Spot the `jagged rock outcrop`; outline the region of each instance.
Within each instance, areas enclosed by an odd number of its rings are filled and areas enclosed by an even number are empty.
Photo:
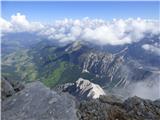
[[[27,84],[23,90],[8,98],[4,101],[2,103],[2,120],[75,120],[77,119],[76,114],[75,103],[73,99],[72,101],[72,98],[65,94],[61,95],[57,94],[55,91],[51,91],[49,88],[45,87],[42,83],[38,82],[32,82],[34,83]]]
[[[84,58],[83,69],[87,70],[95,74],[101,75],[105,75],[109,74],[110,69],[113,73],[114,70],[116,72],[118,69],[123,63],[123,59],[121,57],[117,57],[113,55],[108,53],[91,51],[89,52],[85,54],[84,53]]]
[[[102,96],[98,99],[89,101],[85,101],[80,103],[78,112],[78,116],[80,120],[159,120],[160,118],[160,105],[159,107],[160,102],[159,100],[153,101],[142,99],[138,97],[134,96],[136,97],[129,98],[123,102],[114,96]]]
[[[101,101],[103,103],[107,103],[113,105],[121,105],[123,103],[122,98],[114,95],[110,95],[104,96],[105,95],[99,97],[99,101]]]
[[[56,87],[50,88],[60,94],[66,92],[64,93],[68,92],[70,95],[69,90],[68,88],[72,88],[70,87],[74,85],[74,83],[64,83],[66,84],[61,84],[54,86]],[[71,94],[71,96],[72,96],[72,95]],[[74,96],[73,95],[73,97],[74,97]]]
[[[4,100],[4,99],[13,95],[17,92],[23,89],[24,87],[24,86],[21,82],[12,80],[9,80],[5,78],[2,76],[1,82],[1,86],[2,100]]]
[[[14,89],[10,83],[6,80],[3,78],[1,80],[1,87],[2,85],[1,89],[1,93],[2,97],[1,95],[2,99],[3,100],[7,97],[11,96],[15,93]]]
[[[63,87],[63,91],[65,92],[68,92],[74,96],[79,100],[92,99],[100,98],[98,97],[101,95],[105,95],[105,93],[102,88],[98,85],[93,83],[88,80],[81,78],[79,78],[74,84],[70,84],[69,86],[64,89]]]
[[[136,97],[128,98],[128,99],[124,101],[123,105],[125,110],[127,111],[128,115],[134,117],[134,119],[144,119],[159,120],[160,118],[160,105],[159,107],[156,103],[156,101],[154,101],[152,102],[151,100],[143,99],[140,98],[135,96]],[[159,102],[160,104],[160,101]]]

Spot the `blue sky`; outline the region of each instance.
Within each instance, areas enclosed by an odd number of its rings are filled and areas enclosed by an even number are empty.
[[[84,1],[78,2],[41,2],[19,2],[14,1],[14,2],[9,1],[7,2],[2,2],[2,17],[8,20],[10,19],[10,16],[19,12],[26,15],[29,20],[35,21],[46,22],[50,22],[57,19],[69,18],[76,19],[80,19],[86,17],[93,18],[97,18],[109,20],[110,20],[114,18],[120,19],[121,18],[127,19],[125,18],[136,18],[138,17],[146,19],[158,19],[159,15],[159,8],[160,2],[151,2],[153,1],[145,2],[135,2],[137,1],[131,2],[106,2],[82,2]]]

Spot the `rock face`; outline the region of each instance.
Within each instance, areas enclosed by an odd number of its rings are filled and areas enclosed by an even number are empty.
[[[62,86],[63,90],[72,90],[73,94],[80,96],[94,98],[90,99],[81,101],[77,101],[70,96],[66,93],[61,92],[61,94],[51,90],[43,85],[43,84],[39,82],[35,82],[27,84],[24,89],[18,92],[14,92],[9,96],[2,101],[2,120],[160,120],[160,99],[153,101],[139,98],[135,96],[124,101],[122,101],[120,97],[115,96],[111,95],[107,96],[105,95],[101,95],[103,90],[96,85],[88,81],[83,79],[78,79],[75,84],[70,83],[66,85]],[[5,81],[4,80],[6,88],[10,91],[15,91],[11,84]],[[13,92],[8,92],[11,93]]]
[[[6,80],[3,78],[1,80],[1,85],[2,83],[1,87],[2,86],[1,90],[2,96],[2,100],[3,100],[7,97],[11,96],[15,93],[14,89],[10,83]]]
[[[160,118],[160,102],[159,100],[153,101],[142,99],[138,97],[134,96],[136,97],[129,98],[123,102],[114,96],[101,96],[100,98],[96,100],[86,101],[82,102],[79,106],[79,112],[78,110],[79,119],[82,120],[159,120]]]
[[[99,98],[100,95],[105,95],[105,93],[102,88],[98,85],[93,83],[88,80],[87,80],[80,78],[74,83],[74,84],[67,87],[64,91],[66,91],[75,96],[80,100],[87,99],[94,99]]]
[[[106,53],[108,52],[94,51],[90,51],[85,53],[80,57],[82,58],[81,60],[82,64],[83,72],[95,74],[98,79],[99,80],[95,80],[95,82],[102,86],[106,86],[111,88],[116,87],[123,87],[128,86],[129,83],[135,81],[145,80],[145,79],[153,74],[152,72],[144,69],[139,68],[139,66],[137,62],[128,58],[126,61],[125,56],[125,55],[116,54]]]
[[[128,99],[124,101],[123,105],[125,110],[126,110],[129,115],[133,117],[133,115],[135,115],[134,117],[137,119],[142,119],[146,118],[144,119],[159,120],[160,118],[160,106],[157,106],[159,105],[155,103],[158,101],[153,101],[153,102],[149,100],[145,100],[138,97],[131,97],[133,98],[128,98]],[[159,102],[160,104],[160,101]]]
[[[84,69],[98,75],[103,76],[105,75],[109,80],[113,80],[111,78],[111,75],[116,73],[118,69],[122,66],[123,62],[123,58],[107,53],[91,51],[87,53],[86,53],[84,57],[83,69]]]
[[[6,99],[6,98],[11,96],[15,94],[17,92],[23,89],[24,87],[24,85],[18,81],[8,80],[6,78],[2,77],[1,82],[2,86],[1,84],[2,88],[1,86],[2,100]]]
[[[10,97],[4,101],[2,103],[2,120],[76,120],[77,118],[76,116],[75,103],[68,95],[64,94],[65,95],[60,95],[46,87],[41,83],[39,82],[35,82],[33,83],[27,84],[23,90]]]

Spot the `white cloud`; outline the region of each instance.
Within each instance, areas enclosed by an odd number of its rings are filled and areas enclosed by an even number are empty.
[[[7,21],[2,18],[0,18],[0,24],[1,32],[7,32],[11,31],[11,26],[12,24],[11,23]]]
[[[82,28],[78,26],[74,26],[72,27],[71,28],[71,34],[76,37],[80,36],[81,32],[82,32]]]
[[[25,32],[23,31],[31,32],[38,31],[44,27],[41,23],[37,22],[29,22],[26,17],[26,16],[19,13],[15,14],[17,15],[13,15],[12,14],[11,19],[10,21],[7,21],[2,18],[0,19],[0,23],[1,31],[4,32]]]
[[[21,15],[20,13],[15,14],[17,15],[12,15],[11,18],[11,24],[13,24],[16,30],[23,29],[29,29],[30,25],[29,21],[27,20],[25,15]]]
[[[128,99],[126,98],[136,96],[146,99],[148,99],[155,100],[160,98],[160,75],[159,73],[160,71],[158,71],[152,74],[152,75],[148,77],[144,80],[134,81],[135,82],[131,81],[130,81],[128,85],[123,88],[121,88],[123,87],[117,88],[112,89],[113,94],[120,95],[118,96],[123,96],[124,99]]]
[[[160,47],[158,43],[157,45],[155,44],[156,45],[145,44],[143,46],[142,44],[142,48],[147,51],[155,54],[160,56]]]
[[[160,81],[156,81],[156,83],[152,84],[150,83],[149,85],[148,82],[144,81],[142,82],[138,82],[134,84],[133,83],[133,87],[131,91],[129,92],[131,92],[131,96],[138,96],[142,98],[147,99],[155,100],[160,98],[160,93],[159,95],[160,89]],[[158,76],[157,78],[159,78]]]
[[[131,87],[130,92],[131,96],[135,96],[135,95],[146,99],[150,99],[155,100],[160,98],[160,74],[158,73],[159,71],[158,72],[153,74],[149,77],[143,81],[139,81],[134,83],[132,83],[130,87]]]
[[[31,22],[27,20],[26,16],[19,13],[16,14],[11,16],[11,21],[5,21],[5,20],[1,18],[0,21],[1,22],[0,26],[4,26],[2,28],[2,32],[24,32],[22,31],[31,32],[35,32],[40,35],[44,36],[50,39],[58,40],[61,42],[80,40],[83,40],[95,42],[101,44],[121,45],[126,44],[130,44],[130,43],[138,41],[143,38],[145,33],[155,34],[159,34],[160,32],[158,26],[159,28],[159,21],[153,20],[146,20],[138,18],[136,19],[128,18],[130,19],[122,19],[116,20],[118,19],[113,19],[113,21],[107,21],[99,19],[93,19],[85,18],[80,20],[78,19],[75,20],[71,19],[58,20],[51,24],[47,25],[42,24],[38,22]]]

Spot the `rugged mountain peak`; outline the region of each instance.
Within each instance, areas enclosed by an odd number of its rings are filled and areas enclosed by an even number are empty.
[[[77,89],[78,87],[80,91],[80,94],[83,94],[88,91],[87,97],[89,98],[93,98],[94,99],[99,98],[100,95],[105,95],[105,93],[102,88],[98,85],[90,82],[89,80],[84,80],[86,79],[79,78],[76,82]]]
[[[80,78],[73,84],[75,85],[72,85],[65,89],[65,91],[66,91],[75,96],[76,96],[76,98],[81,100],[86,99],[95,99],[100,97],[100,95],[105,95],[105,93],[102,88],[98,85],[93,83],[88,80],[81,78]]]

